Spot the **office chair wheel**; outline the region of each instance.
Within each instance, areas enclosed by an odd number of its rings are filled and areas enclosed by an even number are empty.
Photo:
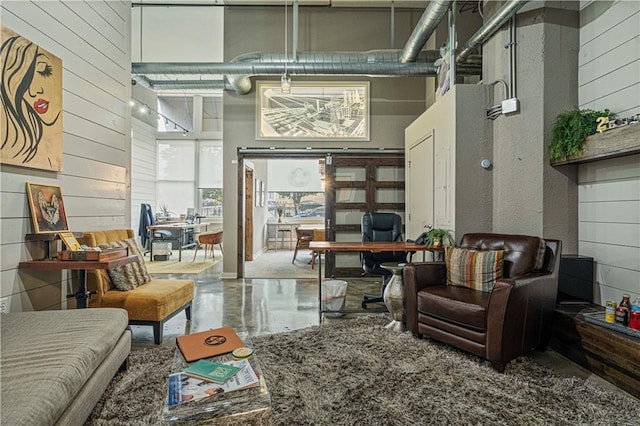
[[[361,306],[363,309],[367,309],[367,305],[368,306],[366,302],[367,301],[363,301],[361,302]]]

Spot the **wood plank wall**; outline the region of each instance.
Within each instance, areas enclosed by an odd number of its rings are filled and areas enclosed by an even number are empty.
[[[61,58],[63,67],[63,172],[57,173],[4,165],[0,169],[1,186],[0,193],[2,202],[0,211],[1,245],[0,297],[5,298],[11,312],[50,309],[64,309],[67,305],[66,294],[71,290],[66,273],[16,270],[19,261],[41,257],[40,245],[24,242],[25,234],[33,232],[24,183],[29,182],[61,185],[70,228],[76,231],[130,226],[131,214],[128,171],[131,163],[130,120],[129,100],[131,91],[130,79],[131,49],[131,3],[127,1],[92,1],[88,2],[54,1],[4,1],[0,5],[3,24]]]
[[[604,1],[591,1],[581,11],[579,70],[578,80],[579,88],[579,102],[581,110],[587,108],[600,110],[608,108],[623,118],[640,113],[640,44],[640,2],[619,0],[614,2]]]
[[[640,296],[640,155],[625,157],[580,164],[579,169],[579,254],[594,257],[597,266],[594,302],[603,305],[608,299],[619,303],[624,293],[632,294],[632,299]],[[640,2],[619,1],[611,2],[595,1],[585,3],[581,11],[579,70],[579,107],[602,110],[608,108],[623,118],[640,113],[640,56]]]

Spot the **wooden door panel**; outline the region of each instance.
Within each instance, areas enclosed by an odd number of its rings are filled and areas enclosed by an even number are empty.
[[[325,193],[327,201],[326,216],[329,229],[327,235],[329,241],[361,241],[361,217],[367,212],[395,212],[403,216],[405,208],[404,197],[405,186],[404,179],[404,156],[394,153],[389,154],[351,155],[332,155],[326,159]],[[325,276],[360,276],[362,272],[358,254],[348,253],[335,254],[330,253],[326,260]]]

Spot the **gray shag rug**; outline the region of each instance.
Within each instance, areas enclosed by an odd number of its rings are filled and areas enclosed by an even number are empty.
[[[254,337],[253,341],[271,394],[272,410],[270,419],[260,419],[259,424],[292,425],[433,425],[452,424],[479,425],[636,425],[640,414],[638,401],[624,394],[612,392],[579,378],[565,378],[525,357],[518,358],[509,364],[504,374],[497,373],[486,361],[431,340],[417,340],[408,333],[398,334],[383,328],[388,321],[385,317],[366,316],[290,332]],[[129,371],[116,375],[88,421],[87,425],[138,425],[161,424],[160,414],[165,395],[166,377],[170,368],[174,347],[162,347],[132,352]]]

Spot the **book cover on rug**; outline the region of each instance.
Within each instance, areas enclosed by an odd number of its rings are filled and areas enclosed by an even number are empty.
[[[240,368],[232,365],[223,364],[206,360],[198,360],[183,370],[183,374],[217,383],[224,383],[235,374],[241,370]]]
[[[248,360],[241,361],[231,361],[225,364],[234,366],[240,368],[240,371],[222,384],[210,382],[181,373],[176,373],[169,375],[168,386],[168,395],[167,404],[169,408],[189,402],[195,401],[221,394],[259,386],[259,378],[251,366]]]
[[[236,333],[232,327],[227,326],[219,328],[177,337],[176,342],[186,361],[190,363],[201,359],[208,358],[232,352],[235,349],[245,346],[243,342]]]

